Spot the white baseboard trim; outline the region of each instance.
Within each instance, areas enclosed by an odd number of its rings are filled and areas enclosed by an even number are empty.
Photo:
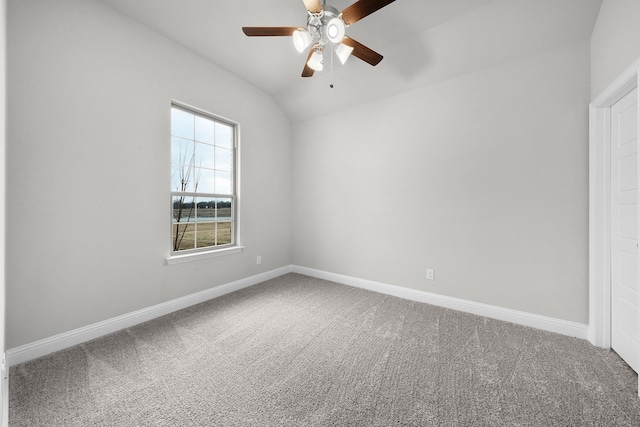
[[[568,336],[580,338],[586,340],[588,336],[588,325],[579,323],[485,304],[408,288],[362,279],[294,265],[293,272],[339,283],[411,300],[491,318],[531,327]]]
[[[31,343],[7,350],[6,354],[8,366],[11,367],[84,342],[139,324],[176,311],[263,282],[293,271],[290,265],[222,285],[133,312],[63,333]]]
[[[519,311],[392,285],[295,265],[289,265],[232,282],[100,322],[7,350],[6,355],[7,366],[11,367],[46,355],[156,318],[176,311],[274,278],[292,272],[394,296],[522,325],[583,339],[588,338],[588,325]]]

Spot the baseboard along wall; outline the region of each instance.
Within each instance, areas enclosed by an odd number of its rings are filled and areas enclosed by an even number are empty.
[[[90,325],[11,349],[6,351],[7,365],[11,367],[46,355],[153,319],[176,311],[262,282],[292,272],[402,298],[518,324],[587,340],[588,332],[588,325],[465,300],[368,280],[295,265],[290,265],[222,285],[203,291]]]
[[[293,272],[309,276],[369,290],[415,301],[504,321],[582,339],[587,339],[588,333],[588,325],[579,323],[490,305],[398,286],[347,276],[299,266],[293,266]]]
[[[17,365],[88,341],[153,319],[232,292],[240,290],[293,271],[291,266],[286,266],[215,287],[120,316],[93,324],[14,348],[10,349],[6,352],[9,367]]]

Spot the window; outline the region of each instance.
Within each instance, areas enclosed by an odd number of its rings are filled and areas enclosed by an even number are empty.
[[[171,254],[181,254],[230,247],[236,245],[236,208],[237,204],[236,183],[236,125],[211,115],[173,104],[171,110],[171,209],[172,213],[171,234]]]

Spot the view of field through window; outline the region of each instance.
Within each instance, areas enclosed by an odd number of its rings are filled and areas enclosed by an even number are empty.
[[[234,244],[234,208],[235,201],[234,184],[234,163],[235,131],[232,125],[180,107],[172,106],[171,113],[171,138],[172,248],[173,252]]]

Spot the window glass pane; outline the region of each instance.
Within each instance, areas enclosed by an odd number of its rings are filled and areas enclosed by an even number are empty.
[[[218,245],[228,244],[232,243],[231,234],[232,227],[231,226],[231,222],[216,222],[216,241]]]
[[[232,199],[228,199],[224,198],[225,199],[217,199],[216,204],[216,219],[219,221],[230,221],[232,218]]]
[[[181,191],[180,186],[180,179],[179,166],[172,163],[171,168],[171,190],[174,191]]]
[[[175,137],[171,137],[171,162],[175,164],[190,164],[193,158],[194,150],[192,141],[181,138]]]
[[[215,188],[214,184],[215,180],[215,174],[213,170],[199,168],[195,168],[196,172],[196,176],[195,178],[197,186],[195,191],[202,193],[215,193]]]
[[[201,143],[196,143],[195,154],[195,166],[213,169],[214,167],[215,148],[214,146]]]
[[[181,196],[173,197],[172,204],[173,217],[172,218],[172,246],[174,251],[194,248],[195,238],[195,214],[196,214],[194,198]]]
[[[197,198],[197,222],[208,221],[215,221],[216,213],[216,200],[208,198]]]
[[[212,144],[214,143],[214,123],[212,120],[199,116],[195,116],[195,138],[197,141]]]
[[[194,115],[185,111],[175,108],[171,108],[171,133],[173,136],[177,136],[189,139],[194,139]]]
[[[195,223],[186,224],[182,224],[174,223],[172,226],[172,234],[173,250],[176,251],[190,249],[194,249],[195,239]]]
[[[215,122],[215,145],[229,149],[233,148],[232,144],[233,138],[233,128],[226,124]]]
[[[232,171],[232,150],[218,147],[215,147],[215,169],[222,171]]]
[[[203,222],[205,223],[198,222],[197,227],[196,247],[201,248],[201,247],[216,246],[216,235],[215,231],[216,227],[216,222]]]
[[[196,206],[194,197],[180,196],[174,196],[173,199],[173,223],[195,222],[195,217],[196,213],[195,208]]]
[[[228,244],[232,243],[232,217],[233,203],[232,199],[217,199],[217,217],[216,240],[218,245]]]
[[[219,194],[232,194],[232,188],[231,173],[222,171],[215,171],[215,192]]]
[[[172,191],[177,191],[192,192],[195,190],[194,183],[194,168],[190,166],[186,165],[172,165],[171,170],[171,179]]]

